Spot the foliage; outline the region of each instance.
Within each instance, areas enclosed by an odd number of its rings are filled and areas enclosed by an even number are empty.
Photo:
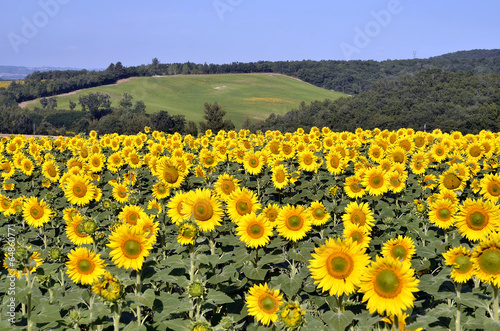
[[[426,70],[413,75],[407,75],[391,81],[379,81],[373,84],[371,89],[353,97],[313,102],[309,105],[302,103],[300,107],[284,115],[272,115],[264,121],[254,124],[253,129],[261,130],[274,129],[288,131],[301,127],[306,128],[325,125],[336,131],[352,131],[359,127],[370,129],[376,128],[394,130],[403,127],[412,128],[416,130],[433,130],[437,128],[447,132],[458,131],[465,133],[477,133],[483,129],[494,131],[500,131],[500,74],[490,74],[452,73],[439,70]]]
[[[204,113],[205,113],[204,117],[205,121],[199,123],[200,129],[203,132],[209,130],[216,133],[222,130],[228,131],[233,130],[235,126],[230,120],[224,119],[226,112],[217,102],[212,103],[214,104],[206,103],[204,105]]]

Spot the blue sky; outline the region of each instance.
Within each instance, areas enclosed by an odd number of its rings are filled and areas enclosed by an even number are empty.
[[[406,59],[415,57],[425,58],[459,50],[500,48],[500,0],[475,1],[423,0],[363,0],[343,1],[321,0],[314,1],[274,0],[95,0],[0,0],[0,65],[49,66],[87,68],[105,68],[111,63],[121,62],[126,66],[148,64],[155,56],[163,63],[179,62],[212,63],[248,62],[263,60],[345,60],[354,59],[369,60]]]

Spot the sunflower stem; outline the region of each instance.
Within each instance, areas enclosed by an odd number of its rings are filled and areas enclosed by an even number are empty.
[[[116,302],[112,307],[113,315],[113,321],[114,331],[118,331],[119,329],[120,312],[120,308]]]
[[[339,295],[341,296],[336,296],[338,307],[338,313],[341,314],[344,312],[343,305],[343,294]]]
[[[142,290],[142,268],[141,271],[136,271],[136,295],[139,296]],[[141,306],[138,306],[137,309],[137,319],[138,325],[142,325],[141,314]]]
[[[400,331],[399,326],[399,318],[397,314],[394,314],[394,322],[393,324],[394,328],[396,331]]]
[[[26,268],[27,272],[27,282],[29,287],[29,291],[27,295],[27,330],[30,331],[33,329],[33,321],[31,320],[32,302],[31,303],[32,296],[32,292],[33,284],[31,280],[31,269],[29,266]]]
[[[461,302],[458,302],[458,300],[457,301],[457,308],[456,325],[455,330],[457,331],[461,331],[461,320],[460,322],[461,316]],[[462,284],[460,283],[456,284],[456,289],[457,299],[458,299],[460,299],[461,290]]]
[[[499,287],[495,285],[492,285],[493,289],[493,314],[494,320],[495,322],[499,322],[499,309],[500,311],[499,302],[499,298],[498,293]]]

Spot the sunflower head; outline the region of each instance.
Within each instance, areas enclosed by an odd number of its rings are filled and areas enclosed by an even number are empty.
[[[186,220],[179,224],[178,231],[177,241],[182,245],[187,245],[194,244],[199,235],[199,228],[197,224],[197,223],[192,220]]]
[[[305,320],[304,316],[306,312],[301,308],[297,302],[285,302],[281,307],[278,313],[279,320],[286,330],[290,331],[295,330],[299,330],[303,324]]]
[[[252,316],[261,323],[266,326],[271,323],[275,323],[278,318],[278,314],[277,313],[282,303],[282,298],[283,294],[280,294],[279,290],[270,290],[266,282],[265,284],[255,285],[250,288],[246,301],[248,309],[248,314]]]
[[[463,283],[468,281],[473,276],[474,272],[474,266],[471,259],[472,255],[471,251],[462,246],[458,246],[450,249],[446,252],[443,255],[446,265],[452,266],[452,270],[450,276],[452,280],[459,283]]]
[[[207,290],[203,282],[196,280],[194,280],[189,284],[188,289],[187,288],[189,297],[194,298],[202,298],[207,294]]]

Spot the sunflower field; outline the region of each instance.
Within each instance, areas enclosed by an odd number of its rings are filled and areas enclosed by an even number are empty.
[[[245,130],[213,133],[209,130],[199,137],[166,134],[146,128],[136,136],[100,135],[93,130],[89,136],[28,138],[23,136],[3,137],[0,143],[0,222],[2,266],[0,274],[1,313],[0,329],[8,330],[236,330],[499,330],[500,244],[500,179],[499,170],[500,134],[487,131],[471,134],[415,131],[411,129],[334,132],[327,128],[285,133],[274,131],[253,134]]]

